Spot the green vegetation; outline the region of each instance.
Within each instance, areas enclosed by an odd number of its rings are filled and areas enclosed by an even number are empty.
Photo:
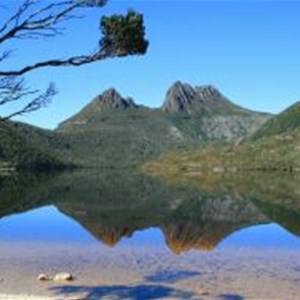
[[[299,129],[300,125],[300,103],[297,102],[274,118],[269,119],[264,126],[253,135],[252,139],[255,140],[262,138],[266,138],[275,135],[283,135],[287,136],[295,130]]]
[[[115,53],[119,56],[124,56],[138,54],[145,54],[147,50],[149,42],[145,38],[145,28],[142,14],[137,13],[130,9],[126,16],[119,15],[115,15],[108,17],[103,17],[101,20],[101,29],[103,37],[100,43],[101,48],[112,52],[113,48]]]
[[[80,123],[77,125],[65,123],[62,127],[58,128],[58,136],[62,137],[70,145],[63,155],[66,160],[71,159],[73,163],[83,166],[111,167],[113,166],[117,168],[134,166],[141,162],[151,158],[156,157],[160,154],[169,151],[175,151],[181,149],[188,149],[198,143],[193,138],[187,135],[181,136],[180,130],[172,132],[173,124],[166,114],[158,110],[153,110],[145,108],[138,109],[118,110],[104,110],[99,114],[94,115],[88,119],[87,123],[83,125]]]
[[[207,145],[194,151],[183,151],[175,153],[169,153],[160,157],[157,161],[148,162],[143,168],[148,172],[171,176],[178,174],[186,174],[186,175],[198,173],[213,172],[260,171],[286,171],[291,172],[300,170],[300,109],[299,102],[279,115],[268,120],[262,128],[249,138],[241,142],[212,145]]]
[[[5,171],[16,169],[21,170],[49,171],[55,169],[61,169],[67,166],[52,155],[51,155],[49,150],[47,151],[43,150],[39,145],[38,140],[34,140],[34,135],[29,135],[27,136],[23,134],[18,129],[18,125],[10,122],[4,122],[0,121],[0,170]]]
[[[136,105],[132,99],[124,99],[113,88],[98,96],[78,113],[62,123],[55,131],[49,131],[20,123],[2,123],[1,128],[0,164],[4,170],[11,167],[25,168],[48,169],[60,167],[64,165],[88,168],[131,168],[146,162],[144,168],[147,172],[162,173],[202,172],[212,171],[217,172],[247,170],[279,170],[290,171],[300,169],[300,157],[298,153],[300,148],[299,107],[298,103],[273,119],[268,115],[247,110],[233,104],[215,89],[211,87],[195,88],[177,82],[167,94],[167,99],[161,109],[152,109]]]
[[[220,144],[208,145],[193,151],[169,153],[162,156],[158,159],[147,163],[142,167],[148,172],[155,173],[168,173],[172,176],[172,173],[208,172],[216,172],[259,171],[296,171],[300,170],[300,157],[299,152],[300,146],[299,142],[300,132],[297,132],[288,139],[281,136],[277,136],[264,140],[259,140],[255,142],[248,142],[235,146],[230,144],[224,145]]]
[[[66,141],[58,146],[52,143],[52,148],[58,156],[71,163],[86,167],[131,167],[168,152],[195,149],[213,141],[235,140],[249,135],[271,116],[249,111],[235,105],[224,97],[215,89],[211,87],[206,87],[195,89],[181,83],[175,83],[168,91],[164,105],[159,109],[152,109],[136,105],[132,99],[121,97],[116,90],[111,89],[98,96],[79,112],[61,124],[55,132],[57,138]]]

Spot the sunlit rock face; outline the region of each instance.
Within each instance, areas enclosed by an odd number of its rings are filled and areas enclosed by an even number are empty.
[[[166,112],[173,113],[183,113],[193,114],[199,112],[204,114],[206,113],[223,114],[230,111],[232,112],[240,110],[240,111],[247,112],[247,110],[234,104],[224,97],[218,89],[211,85],[199,86],[195,88],[188,84],[177,81],[171,86],[167,92],[165,100],[162,106],[162,110]]]
[[[171,112],[175,113],[180,112],[188,112],[190,107],[197,97],[197,94],[193,87],[188,84],[184,84],[179,81],[172,85],[171,87],[167,92],[166,98],[164,104],[163,102],[162,110],[166,112]]]
[[[200,86],[192,87],[191,85],[177,81],[168,90],[163,104],[161,108],[166,113],[174,118],[185,117],[185,121],[191,123],[195,132],[197,132],[198,139],[202,141],[211,140],[223,140],[230,141],[251,135],[257,130],[263,126],[271,115],[255,112],[237,105],[224,96],[217,88],[211,85]]]
[[[135,108],[139,107],[137,106],[132,98],[128,98],[126,99],[121,96],[116,89],[112,88],[104,92],[93,100],[94,104],[100,106],[112,109],[120,109]]]

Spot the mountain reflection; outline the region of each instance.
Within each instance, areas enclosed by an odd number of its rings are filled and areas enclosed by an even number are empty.
[[[171,250],[177,254],[193,249],[206,250],[212,250],[225,238],[232,233],[240,229],[255,225],[275,222],[296,235],[300,235],[300,205],[299,198],[300,190],[297,178],[281,177],[266,175],[261,177],[256,175],[235,178],[231,177],[205,177],[190,181],[189,184],[175,181],[167,184],[157,179],[147,177],[134,171],[122,171],[88,172],[80,171],[69,173],[54,174],[50,176],[39,176],[28,174],[0,177],[0,216],[2,217],[47,205],[54,205],[61,211],[77,221],[99,240],[110,246],[114,246],[124,237],[131,237],[135,231],[155,227],[161,229],[164,234],[166,243]]]

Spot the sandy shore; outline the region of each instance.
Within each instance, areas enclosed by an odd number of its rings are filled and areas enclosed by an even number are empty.
[[[144,244],[126,243],[110,248],[96,241],[92,243],[84,244],[58,242],[46,243],[33,240],[32,242],[9,241],[1,240],[0,245],[0,300],[87,300],[110,299],[150,299],[229,300],[262,299],[290,300],[299,299],[300,291],[299,279],[300,263],[300,252],[298,248],[287,248],[235,246],[220,247],[211,252],[201,251],[189,251],[180,255],[175,255],[163,244],[152,245]],[[51,281],[41,282],[37,280],[38,275],[44,273],[51,276],[60,272],[69,272],[75,277],[74,281],[67,283],[60,283]]]
[[[30,295],[22,294],[16,295],[0,294],[0,299],[3,300],[83,300],[83,298],[81,297],[60,297],[62,296],[50,297],[44,296]]]
[[[300,262],[300,255],[299,251],[264,249],[227,249],[219,250],[209,253],[194,251],[178,256],[170,255],[169,250],[153,247],[122,247],[118,249],[96,248],[78,248],[74,251],[73,247],[53,247],[49,249],[26,247],[21,250],[1,242],[0,253],[0,273],[2,280],[0,284],[0,300],[57,300],[110,299],[178,299],[202,300],[215,299],[219,300],[228,299],[299,299],[300,291],[299,278]],[[75,275],[75,280],[69,283],[41,282],[37,281],[37,275],[42,272],[52,274],[62,270],[68,271]]]
[[[0,294],[0,299],[3,300],[61,300],[61,297],[60,299],[56,297],[57,298],[53,297],[38,296],[28,295],[21,294],[19,295],[10,295]],[[69,298],[68,300],[75,300],[73,297],[73,299]]]

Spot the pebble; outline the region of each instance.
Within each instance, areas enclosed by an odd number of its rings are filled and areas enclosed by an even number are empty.
[[[53,277],[53,281],[71,281],[75,278],[72,275],[72,274],[65,272],[61,273],[54,274],[56,275]]]
[[[41,273],[43,274],[39,274],[37,278],[39,281],[47,281],[51,280],[50,276],[46,275],[48,274]]]

